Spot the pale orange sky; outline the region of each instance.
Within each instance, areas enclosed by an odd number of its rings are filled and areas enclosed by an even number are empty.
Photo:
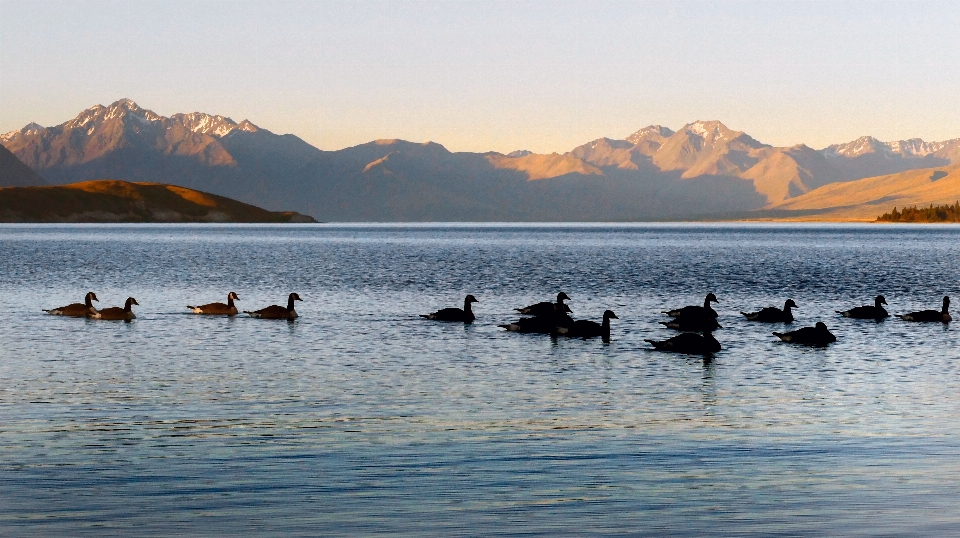
[[[373,2],[23,2],[4,0],[0,29],[0,133],[31,123],[60,124],[87,107],[127,97],[161,114],[201,111],[249,120],[274,132],[295,134],[322,149],[337,149],[379,138],[437,141],[452,150],[563,152],[600,136],[621,137],[654,122],[674,128],[699,119],[717,119],[766,143],[785,146],[803,142],[818,148],[870,134],[886,141],[914,137],[940,141],[960,136],[960,7],[954,2]]]

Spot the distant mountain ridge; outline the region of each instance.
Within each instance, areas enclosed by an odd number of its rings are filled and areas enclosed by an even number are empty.
[[[33,123],[0,136],[0,143],[54,185],[109,176],[138,181],[160,181],[212,192],[268,208],[293,209],[326,220],[635,220],[683,218],[776,206],[827,185],[910,170],[960,164],[960,139],[929,143],[918,139],[884,142],[868,137],[818,150],[802,145],[785,148],[767,145],[718,121],[696,121],[675,130],[659,125],[646,126],[623,139],[600,138],[561,154],[451,152],[439,144],[384,139],[336,151],[322,151],[291,135],[276,135],[245,120],[238,123],[227,117],[196,112],[163,117],[125,98],[107,106],[96,105],[59,126],[45,128]]]

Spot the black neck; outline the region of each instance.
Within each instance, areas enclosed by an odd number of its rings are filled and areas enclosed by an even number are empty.
[[[944,300],[946,301],[943,302],[942,311],[940,311],[944,314],[947,314],[948,312],[949,305],[949,301]]]
[[[124,310],[126,312],[130,312],[132,309],[132,302],[129,298],[125,303]]]
[[[471,304],[473,303],[470,301],[465,299],[463,309],[465,313],[471,313],[472,311]]]
[[[287,310],[292,312],[295,308],[295,301],[293,297],[290,297],[288,300]]]
[[[710,301],[709,299],[705,299],[704,304],[705,305],[703,305],[705,309],[710,309]]]
[[[785,303],[784,310],[785,313],[790,313],[791,309],[792,309],[792,305],[788,304],[790,303]]]
[[[88,307],[92,307],[92,298],[90,294],[88,293],[85,297],[85,305]]]
[[[233,295],[232,294],[228,294],[228,298],[227,305],[231,308],[235,306],[234,303]]]
[[[881,301],[879,298],[875,300],[875,308],[879,309],[882,308],[881,305]]]

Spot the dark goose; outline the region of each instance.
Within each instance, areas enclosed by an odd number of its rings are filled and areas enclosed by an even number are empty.
[[[668,322],[658,322],[668,328],[685,332],[708,332],[722,328],[715,317],[708,315],[698,314],[692,315],[681,315]]]
[[[299,316],[295,310],[295,301],[303,301],[297,293],[291,293],[288,298],[288,303],[286,307],[276,305],[272,305],[256,311],[243,311],[253,317],[264,319],[295,319]]]
[[[808,345],[819,346],[824,346],[837,340],[835,336],[831,333],[823,322],[817,322],[815,327],[805,327],[791,332],[783,333],[773,332],[773,334],[785,342]]]
[[[238,295],[232,291],[228,293],[226,304],[222,303],[212,303],[199,306],[187,306],[187,308],[192,310],[195,314],[214,315],[225,315],[232,316],[238,314],[238,309],[235,307],[234,300],[239,300]]]
[[[748,321],[752,321],[768,323],[791,323],[794,319],[791,308],[799,308],[791,298],[785,302],[783,310],[773,307],[764,308],[759,311],[750,313],[744,312],[740,313],[745,316]]]
[[[97,310],[92,306],[92,301],[100,302],[94,292],[88,292],[85,296],[84,303],[75,303],[61,307],[42,311],[52,315],[56,315],[74,317],[85,317],[89,315],[96,314]]]
[[[721,351],[721,344],[716,340],[711,332],[707,332],[702,335],[694,333],[683,333],[663,341],[658,341],[647,339],[645,341],[653,345],[656,350],[661,351],[697,355],[708,355]]]
[[[923,322],[940,322],[945,323],[949,322],[953,319],[948,312],[950,301],[949,297],[945,296],[943,299],[942,307],[941,311],[929,310],[914,312],[902,315],[898,315],[899,318],[906,321]]]
[[[451,307],[442,309],[430,314],[425,315],[421,314],[420,317],[432,320],[455,322],[471,323],[475,320],[475,316],[472,311],[471,304],[479,301],[472,294],[465,297],[463,309]]]
[[[881,305],[886,305],[887,303],[883,295],[878,295],[875,299],[875,303],[873,306],[867,305],[857,307],[844,311],[835,311],[845,317],[859,319],[871,319],[880,320],[890,316],[888,313]]]
[[[498,326],[512,332],[558,335],[560,331],[568,332],[575,322],[567,313],[571,309],[566,305],[562,305],[562,311],[553,311],[549,314],[526,318],[522,318],[512,323],[499,325]]]
[[[132,311],[132,305],[139,305],[135,298],[129,296],[125,303],[124,307],[112,307],[103,309],[94,314],[90,314],[88,317],[95,319],[108,320],[116,320],[129,321],[136,318],[136,316]]]
[[[619,319],[612,310],[606,310],[603,315],[601,324],[591,320],[577,320],[568,328],[558,328],[558,333],[569,337],[580,338],[589,338],[599,336],[605,340],[609,340],[610,334],[610,319]]]
[[[522,308],[514,309],[518,312],[524,315],[538,316],[551,315],[558,310],[562,312],[571,312],[568,306],[564,304],[563,300],[570,300],[568,296],[563,292],[558,293],[556,303],[546,302],[541,302]]]
[[[713,302],[720,303],[713,293],[709,293],[705,298],[703,306],[688,306],[681,308],[662,312],[665,314],[672,317],[689,316],[702,316],[706,315],[717,318],[718,314],[711,308],[710,303]]]

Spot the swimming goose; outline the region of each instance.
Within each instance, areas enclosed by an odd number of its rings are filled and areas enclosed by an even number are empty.
[[[558,334],[562,334],[569,337],[580,338],[588,338],[600,336],[605,340],[609,340],[610,334],[610,319],[619,319],[612,310],[606,310],[603,315],[601,324],[591,320],[575,320],[570,327],[558,327]]]
[[[931,310],[925,310],[896,316],[905,321],[924,322],[941,322],[945,323],[949,322],[953,319],[948,312],[950,301],[949,296],[944,296],[941,311]]]
[[[773,307],[764,308],[759,311],[750,313],[744,312],[740,312],[750,321],[754,321],[768,323],[790,323],[794,320],[791,308],[799,308],[791,298],[785,302],[783,310]]]
[[[871,319],[880,320],[889,316],[888,312],[880,304],[887,305],[885,298],[881,294],[875,297],[875,304],[872,306],[868,305],[856,307],[845,311],[835,311],[845,317],[859,319]]]
[[[287,319],[291,320],[297,318],[298,314],[295,310],[295,301],[303,301],[297,293],[291,293],[288,298],[288,303],[286,307],[276,305],[272,305],[256,311],[243,311],[253,317],[264,319]]]
[[[74,317],[84,317],[98,312],[92,305],[92,301],[100,302],[94,292],[88,292],[85,296],[84,303],[75,303],[61,307],[42,311],[55,315]]]
[[[112,307],[103,309],[96,313],[87,316],[94,319],[109,320],[115,320],[130,321],[136,318],[136,316],[132,311],[131,305],[139,305],[135,298],[131,297],[128,297],[125,303],[124,307]]]
[[[187,306],[187,308],[192,310],[194,314],[215,315],[225,315],[232,316],[238,314],[238,309],[235,307],[234,300],[239,300],[238,295],[234,292],[228,292],[227,304],[221,303],[214,303],[198,306]]]
[[[683,333],[664,341],[658,341],[647,339],[645,341],[653,345],[656,350],[660,351],[699,355],[708,355],[721,351],[721,344],[716,340],[711,332],[707,331],[702,335],[694,333]]]
[[[783,333],[773,332],[773,334],[785,342],[818,346],[824,346],[837,340],[835,336],[831,333],[823,322],[817,322],[815,327],[805,327],[792,332]]]
[[[698,314],[694,315],[681,315],[668,322],[658,322],[671,329],[687,332],[700,332],[711,331],[722,328],[715,317],[707,315]]]
[[[514,309],[518,312],[525,315],[537,316],[550,315],[558,310],[562,311],[571,312],[568,306],[564,304],[563,300],[570,300],[568,296],[563,292],[558,293],[556,303],[546,302],[541,302],[522,308]]]
[[[705,298],[703,306],[688,306],[678,309],[662,312],[665,314],[672,317],[677,317],[689,315],[708,315],[715,318],[719,315],[711,308],[710,303],[713,302],[720,303],[713,293],[709,293]]]
[[[471,323],[475,320],[475,316],[472,311],[471,304],[479,301],[471,294],[465,297],[463,309],[455,308],[451,307],[442,309],[430,314],[422,315],[421,313],[420,317],[432,320],[456,322]]]

